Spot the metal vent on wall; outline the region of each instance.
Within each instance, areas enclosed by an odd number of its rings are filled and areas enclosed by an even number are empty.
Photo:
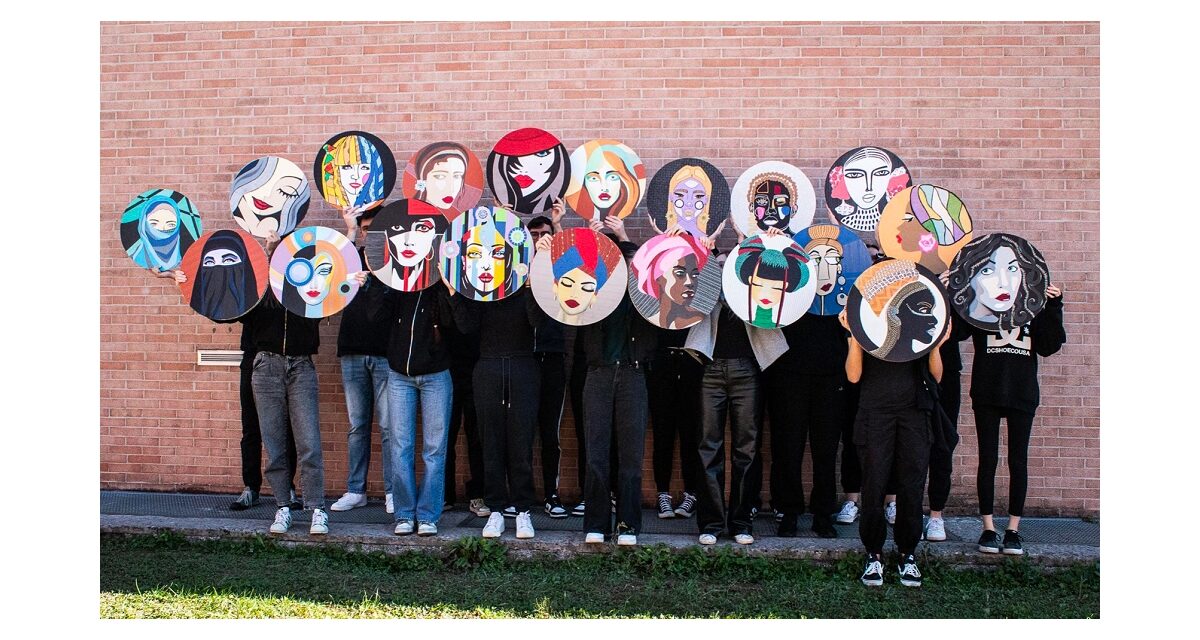
[[[206,366],[238,366],[241,364],[243,352],[240,350],[197,350],[197,365]]]

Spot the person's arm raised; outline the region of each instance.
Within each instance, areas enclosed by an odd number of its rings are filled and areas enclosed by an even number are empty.
[[[848,382],[853,383],[857,383],[861,379],[863,359],[863,349],[852,336],[848,338],[848,351],[845,366],[845,371]],[[849,327],[845,309],[843,309],[838,316],[839,322],[843,328],[849,331]]]

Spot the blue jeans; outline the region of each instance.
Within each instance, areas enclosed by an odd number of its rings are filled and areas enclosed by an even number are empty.
[[[409,376],[391,370],[388,382],[389,422],[389,443],[393,468],[392,487],[396,521],[411,519],[420,522],[437,523],[444,505],[445,481],[444,471],[453,393],[453,386],[449,369],[433,374]],[[417,484],[415,450],[417,413],[418,403],[421,411],[423,479],[419,488]]]
[[[392,475],[387,424],[388,409],[387,390],[390,368],[386,356],[348,355],[340,357],[341,370],[350,425],[348,436],[348,467],[347,492],[364,494],[371,450],[371,430],[373,417],[377,416],[381,431],[383,476],[386,493],[392,493]]]
[[[324,508],[325,504],[322,449],[319,423],[317,375],[310,356],[285,356],[268,352],[259,352],[253,361],[252,386],[264,445],[267,451],[268,463],[264,473],[271,487],[277,506],[288,506],[292,486],[287,457],[287,433],[289,426],[295,439],[304,505],[305,509]]]

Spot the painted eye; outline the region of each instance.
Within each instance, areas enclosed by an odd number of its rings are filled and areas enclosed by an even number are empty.
[[[241,263],[241,259],[237,256],[232,254],[226,254],[222,259],[222,264],[230,265],[235,264]]]
[[[212,257],[206,257],[203,261],[202,266],[215,266],[216,262],[215,261]]]
[[[507,253],[505,248],[501,247],[496,247],[498,248],[493,249],[492,254],[493,259],[498,259],[496,260],[504,259]]]
[[[1015,273],[1019,272],[1019,268],[1018,266],[1014,264],[1015,265],[1009,265],[1008,270],[1011,273]]]
[[[472,249],[467,252],[467,258],[476,260],[482,257],[482,252],[477,249]]]
[[[425,233],[429,232],[434,228],[430,224],[422,222],[417,225],[414,230],[421,233]]]
[[[618,174],[612,173],[608,173],[606,179],[610,182],[619,182],[620,178]]]
[[[346,165],[341,165],[340,170],[348,172],[352,167],[352,166],[348,164],[344,164]]]
[[[546,157],[550,155],[550,150],[543,150],[545,151],[540,151],[534,154],[535,157],[541,158]]]
[[[318,267],[316,271],[318,275],[323,276],[327,276],[331,274],[332,269],[332,265],[326,264]]]
[[[847,179],[860,179],[865,177],[865,171],[858,169],[849,169],[844,172],[844,177]]]
[[[592,183],[599,182],[599,176],[595,174],[589,174],[585,176],[585,181]]]
[[[890,174],[890,170],[885,167],[881,167],[873,171],[873,176],[880,177],[886,177]]]
[[[704,208],[705,204],[705,202],[701,200],[697,200],[694,206],[696,210],[700,210]]]
[[[591,293],[596,291],[596,284],[591,282],[587,282],[583,284],[580,287],[583,291]]]
[[[981,269],[980,273],[983,275],[990,275],[994,274],[995,271],[993,267],[985,267]]]

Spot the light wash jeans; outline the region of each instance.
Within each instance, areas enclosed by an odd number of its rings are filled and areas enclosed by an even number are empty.
[[[390,462],[389,434],[386,426],[388,413],[387,386],[390,370],[387,358],[382,356],[348,355],[340,357],[341,370],[350,425],[348,436],[348,465],[347,492],[364,494],[371,453],[371,430],[374,417],[378,417],[382,441],[381,445],[384,487],[387,493],[392,493],[392,470]]]
[[[453,393],[453,386],[449,369],[433,374],[409,376],[391,370],[388,382],[389,420],[389,440],[393,470],[392,486],[396,521],[410,519],[420,522],[437,523],[443,509],[445,489],[444,471]],[[418,405],[421,413],[423,478],[419,487],[416,477],[415,443]]]
[[[292,486],[287,457],[287,431],[290,425],[295,440],[303,499],[305,509],[324,508],[325,504],[322,449],[319,423],[317,375],[310,356],[287,356],[266,352],[259,352],[253,361],[252,386],[263,442],[267,452],[268,462],[264,474],[271,487],[277,506],[288,506]]]

